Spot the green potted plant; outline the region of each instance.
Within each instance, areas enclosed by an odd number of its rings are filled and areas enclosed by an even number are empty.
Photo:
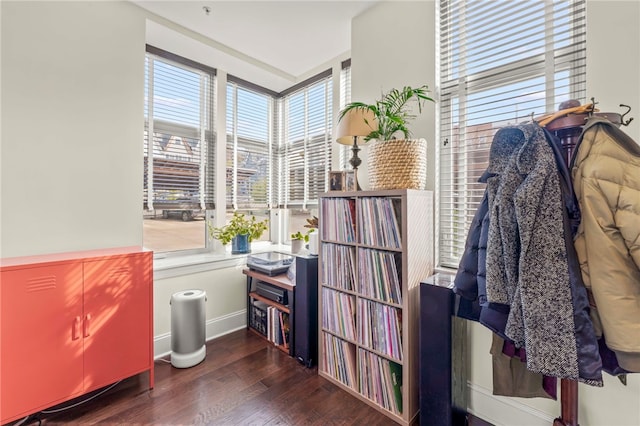
[[[309,237],[308,233],[304,234],[302,232],[298,231],[296,233],[292,233],[291,236],[291,252],[293,253],[297,253],[301,250],[305,243],[309,241]]]
[[[422,189],[426,183],[426,153],[427,149],[426,140],[422,139],[411,139],[412,135],[408,125],[418,116],[414,113],[416,106],[418,114],[422,112],[424,106],[427,101],[436,102],[428,96],[429,90],[427,84],[416,88],[405,86],[401,90],[393,89],[383,94],[381,98],[372,104],[368,104],[361,102],[353,102],[346,105],[339,115],[339,121],[343,119],[348,112],[357,109],[369,111],[375,118],[375,123],[366,122],[373,130],[364,137],[365,141],[375,140],[369,149],[368,164],[371,190],[409,188]],[[396,135],[402,135],[402,139],[397,139]]]
[[[232,254],[250,253],[250,243],[254,240],[260,238],[267,228],[268,218],[261,221],[257,220],[255,216],[247,217],[244,213],[235,212],[230,221],[222,227],[214,227],[209,224],[209,232],[211,237],[218,240],[224,245],[232,242]]]
[[[319,220],[317,216],[313,216],[312,218],[307,218],[304,227],[309,229],[307,233],[308,249],[311,255],[318,255],[318,232]]]

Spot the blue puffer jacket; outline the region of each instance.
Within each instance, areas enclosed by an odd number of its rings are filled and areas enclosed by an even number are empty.
[[[489,224],[487,192],[485,192],[480,205],[476,211],[469,230],[466,241],[464,254],[460,263],[454,282],[454,292],[466,299],[472,301],[476,301],[482,306],[486,306],[486,255],[487,233]],[[478,182],[486,182],[487,173],[485,173]],[[468,318],[478,320],[479,318]]]
[[[538,153],[543,152],[553,157],[557,166],[556,179],[565,209],[558,208],[559,233],[563,239],[563,258],[560,263],[569,288],[563,291],[570,295],[573,314],[568,324],[574,331],[569,340],[576,343],[568,343],[575,348],[569,358],[578,361],[562,360],[562,364],[555,362],[549,367],[544,359],[534,360],[530,369],[552,376],[578,379],[591,385],[601,385],[601,362],[592,324],[589,317],[589,306],[572,242],[572,237],[579,222],[579,213],[567,167],[554,137],[546,131],[543,133],[537,124],[502,129],[495,135],[491,155],[491,167],[480,181],[493,181],[493,193],[488,189],[474,218],[468,235],[464,253],[454,283],[454,291],[463,298],[481,306],[480,321],[502,337],[511,340],[505,332],[511,311],[511,301],[508,297],[497,302],[486,299],[486,254],[490,222],[490,211],[500,177],[506,168],[514,166],[516,159],[526,162],[531,159],[516,157],[524,154],[531,155],[531,138],[538,138],[537,144],[546,141],[553,151],[536,148]],[[519,241],[507,241],[506,251],[514,254],[504,263],[502,259],[497,271],[504,277],[509,276],[507,296],[519,284],[521,267],[518,263],[519,255]],[[515,213],[513,200],[499,200],[504,208]],[[460,315],[477,321],[478,310],[470,309],[470,315]],[[518,181],[512,190],[517,191],[527,175],[515,177]],[[522,317],[523,310],[527,313],[528,306],[519,306],[516,320]],[[534,338],[536,342],[532,352],[533,357],[542,343]],[[510,227],[517,232],[518,226],[517,219]],[[539,329],[529,330],[532,335],[541,334]],[[527,277],[527,285],[538,285]],[[529,154],[521,148],[528,143]],[[547,349],[555,357],[555,349]],[[548,335],[549,340],[558,336]],[[495,261],[491,266],[496,271]],[[519,298],[520,305],[523,299]]]
[[[467,312],[458,313],[458,315],[471,320],[480,320],[481,315],[487,316],[489,324],[484,324],[505,340],[511,340],[505,333],[505,326],[509,309],[509,305],[488,302],[486,292],[486,263],[487,245],[489,225],[489,191],[485,190],[482,201],[473,218],[465,245],[465,249],[454,281],[454,292],[464,299],[473,301],[474,306]],[[522,145],[521,132],[514,128],[506,127],[496,133],[493,140],[507,141],[507,143],[493,143],[490,156],[493,160],[493,170],[484,172],[478,182],[486,183],[504,168],[509,157]],[[496,326],[488,325],[495,322]]]
[[[458,268],[454,283],[453,291],[457,294],[457,316],[474,321],[480,321],[481,307],[487,305],[486,290],[486,247],[489,222],[487,193],[485,192],[482,201],[473,218],[466,241],[464,254]],[[479,182],[486,182],[487,172],[480,178]]]

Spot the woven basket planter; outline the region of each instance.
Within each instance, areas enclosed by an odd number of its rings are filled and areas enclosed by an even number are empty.
[[[376,141],[369,147],[368,156],[369,181],[371,190],[400,189],[424,189],[426,182],[427,143],[425,139]]]

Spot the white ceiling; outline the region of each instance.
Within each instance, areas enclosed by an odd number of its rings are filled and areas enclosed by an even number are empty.
[[[248,1],[244,0],[226,1],[196,1],[192,0],[170,1],[150,1],[132,0],[135,4],[159,16],[256,60],[284,76],[296,80],[320,66],[350,51],[351,35],[351,19],[373,5],[377,1],[331,1],[327,0],[267,1]],[[210,10],[209,15],[202,9],[207,6]]]

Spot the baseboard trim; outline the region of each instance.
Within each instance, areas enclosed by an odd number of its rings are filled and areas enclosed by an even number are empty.
[[[518,399],[497,396],[493,395],[491,390],[472,383],[468,383],[468,387],[470,396],[468,411],[475,416],[491,423],[496,426],[505,426],[514,425],[514,418],[519,426],[547,426],[553,423],[554,418],[547,413],[534,408],[525,404],[518,402]]]
[[[206,342],[221,336],[241,329],[246,328],[246,310],[242,310],[230,314],[215,318],[206,321]],[[154,360],[171,354],[171,332],[154,336]]]

